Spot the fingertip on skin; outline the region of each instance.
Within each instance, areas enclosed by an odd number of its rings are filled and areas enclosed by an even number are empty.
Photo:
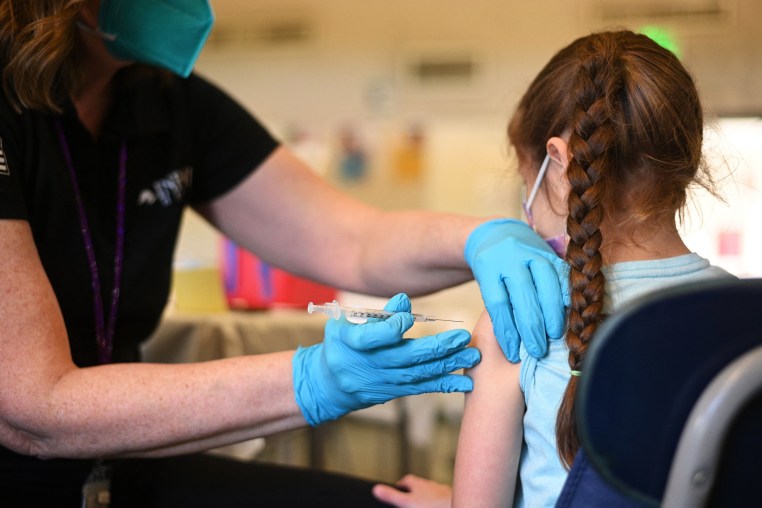
[[[464,376],[463,375],[464,380],[461,384],[461,386],[456,390],[457,392],[466,393],[473,391],[474,385],[473,386],[473,381],[470,377]]]
[[[493,319],[493,330],[499,345],[505,357],[512,363],[519,363],[519,346],[521,339],[518,331],[513,320],[510,320],[510,327],[507,322],[501,315],[498,319]]]
[[[504,355],[509,362],[514,363],[519,363],[519,357],[517,349],[510,348],[510,342],[506,343],[506,342],[502,340],[498,340],[499,345]]]
[[[501,327],[499,322],[497,325],[493,324],[495,335],[499,345],[504,355],[510,362],[515,363],[518,361],[518,346],[519,340],[517,331],[515,329],[502,326]]]
[[[444,331],[434,335],[421,337],[415,340],[416,346],[422,350],[424,355],[435,357],[441,357],[465,350],[471,341],[471,334],[467,330],[461,329]]]
[[[468,376],[456,374],[452,374],[443,378],[438,391],[445,393],[451,393],[458,392],[465,393],[473,391],[473,380]]]
[[[513,337],[509,336],[505,339],[499,342],[499,343],[504,354],[509,361],[516,364],[519,360],[519,351],[518,343],[520,339],[516,336]]]
[[[481,354],[479,350],[475,348],[467,348],[457,353],[452,359],[452,362],[449,364],[453,367],[448,371],[453,371],[461,369],[471,369],[481,361]]]
[[[518,334],[522,342],[527,343],[538,341],[540,337],[545,338],[546,327],[541,309],[538,303],[537,306],[525,307],[531,310],[523,314],[516,319]]]
[[[439,365],[430,372],[435,375],[437,372],[441,372],[442,374],[455,372],[464,369],[471,369],[480,362],[481,358],[480,353],[473,347],[457,353],[441,361],[441,365]]]
[[[473,381],[467,376],[460,374],[445,374],[434,378],[411,385],[409,395],[416,395],[426,393],[444,393],[469,392],[473,390]]]
[[[464,348],[470,343],[472,338],[470,332],[464,329],[457,329],[444,332],[439,335],[440,339],[446,339],[450,342],[451,348],[449,349],[457,349]]]
[[[509,305],[499,311],[491,311],[487,309],[493,324],[493,330],[500,346],[505,356],[514,363],[518,361],[518,346],[521,340],[518,329],[512,315],[513,311],[513,307]]]

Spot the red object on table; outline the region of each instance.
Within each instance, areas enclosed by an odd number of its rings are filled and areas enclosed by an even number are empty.
[[[336,289],[292,274],[274,267],[227,239],[223,239],[222,265],[221,269],[228,306],[232,309],[266,309],[274,307],[306,307],[309,302],[321,303],[333,301],[336,297]]]

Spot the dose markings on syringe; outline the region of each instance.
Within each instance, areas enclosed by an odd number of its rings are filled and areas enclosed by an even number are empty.
[[[363,311],[355,311],[348,310],[344,313],[348,317],[367,318],[371,318],[384,319],[390,317],[391,313],[379,313]]]

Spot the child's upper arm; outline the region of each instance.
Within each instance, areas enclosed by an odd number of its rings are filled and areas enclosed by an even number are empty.
[[[466,396],[466,401],[457,450],[453,490],[453,506],[504,506],[512,504],[522,443],[522,422],[524,410],[523,395],[519,386],[520,364],[512,364],[505,358],[494,335],[489,315],[485,311],[473,331],[473,344],[480,349],[482,357],[481,362],[467,373],[474,381],[474,390]]]

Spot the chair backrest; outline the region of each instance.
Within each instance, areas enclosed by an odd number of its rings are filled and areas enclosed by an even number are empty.
[[[762,344],[759,322],[762,317],[762,279],[708,281],[678,286],[633,301],[614,314],[601,326],[586,355],[577,396],[577,423],[584,450],[591,464],[603,479],[625,495],[646,505],[658,506],[662,501],[680,437],[695,405],[706,389],[728,366]],[[722,506],[748,506],[749,498],[759,505],[762,484],[762,389],[750,389],[747,399],[738,404],[736,416],[717,438],[725,446],[710,469],[719,471],[716,481],[706,478],[714,488],[709,497]],[[714,418],[716,409],[710,405],[700,417]],[[753,498],[746,497],[750,491],[758,494]],[[701,483],[701,474],[691,481]],[[744,484],[734,480],[743,478]]]
[[[725,449],[733,443],[733,432],[738,433],[739,422],[744,422],[750,418],[745,412],[759,410],[762,405],[750,404],[757,399],[762,400],[762,344],[732,362],[719,373],[702,393],[684,426],[670,471],[662,506],[669,508],[692,508],[705,505],[714,487],[714,480],[723,466],[722,461]],[[732,471],[736,465],[745,470],[754,470],[755,463],[759,474],[760,453],[749,457],[749,462],[727,461],[723,468]],[[757,498],[761,491],[759,483],[738,483],[740,488],[731,491],[754,492]],[[757,426],[749,428],[750,436],[762,434],[762,420],[757,420]],[[723,496],[714,496],[724,507],[729,504]],[[745,443],[742,434],[739,449],[747,449],[749,443]],[[758,475],[757,481],[762,480],[762,475]],[[743,506],[749,506],[745,500]]]

